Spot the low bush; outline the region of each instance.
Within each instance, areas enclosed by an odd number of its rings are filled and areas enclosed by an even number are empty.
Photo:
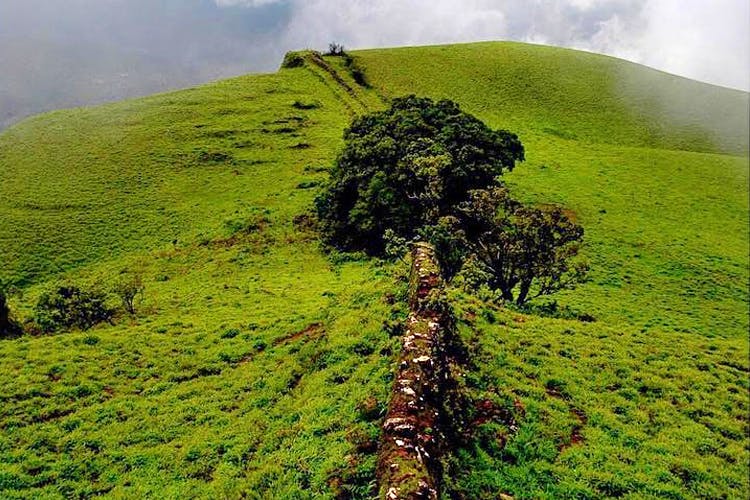
[[[320,103],[318,102],[304,102],[297,100],[295,100],[292,104],[292,105],[295,109],[306,110],[315,109],[320,107]]]
[[[295,68],[300,67],[304,65],[304,58],[297,52],[287,52],[284,57],[281,67],[284,68]]]
[[[347,56],[344,46],[335,42],[329,43],[328,51],[324,54],[327,56]]]
[[[35,322],[44,333],[48,333],[75,328],[86,330],[101,322],[111,322],[115,311],[107,303],[107,298],[104,292],[94,289],[84,289],[79,286],[70,284],[57,285],[53,290],[42,293],[36,305],[34,316]]]
[[[126,312],[134,315],[136,311],[136,303],[142,301],[145,288],[142,277],[140,273],[134,273],[124,272],[115,284],[112,291],[119,297]]]

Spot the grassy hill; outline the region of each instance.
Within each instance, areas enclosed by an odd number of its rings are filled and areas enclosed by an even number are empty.
[[[143,272],[147,290],[138,314],[89,331],[0,342],[0,496],[14,498],[88,496],[186,498],[292,498],[327,497],[344,490],[363,498],[372,482],[379,412],[386,402],[398,340],[390,337],[382,323],[402,315],[403,266],[323,254],[304,216],[341,143],[341,132],[354,114],[382,107],[389,97],[410,93],[453,99],[491,125],[519,133],[529,159],[505,179],[527,201],[564,204],[585,228],[593,280],[576,290],[559,295],[557,311],[540,303],[536,314],[504,310],[457,289],[452,292],[463,338],[477,361],[465,380],[475,398],[496,401],[516,422],[481,424],[475,441],[450,455],[447,490],[467,498],[493,498],[499,490],[520,498],[677,497],[747,497],[748,435],[748,94],[698,83],[607,57],[556,48],[510,43],[358,51],[353,56],[372,87],[359,87],[341,59],[307,56],[304,66],[101,107],[54,112],[27,120],[0,134],[0,274],[24,289],[12,306],[24,318],[42,290],[61,278],[109,286],[124,269]],[[570,319],[585,313],[596,322]]]

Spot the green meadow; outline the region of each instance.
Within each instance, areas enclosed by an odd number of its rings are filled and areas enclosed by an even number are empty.
[[[383,107],[389,98],[410,94],[452,99],[490,125],[518,133],[528,158],[504,180],[527,202],[563,205],[585,229],[585,254],[593,267],[589,282],[518,312],[454,286],[449,292],[471,360],[462,380],[475,401],[492,400],[506,417],[478,424],[469,441],[446,456],[445,495],[454,498],[495,498],[502,492],[517,498],[744,498],[750,494],[748,267],[748,94],[691,81],[613,58],[557,48],[511,43],[481,44],[353,51],[369,87],[358,85],[341,58],[305,55],[305,65],[110,105],[53,112],[24,121],[0,134],[0,275],[22,290],[10,302],[18,319],[28,319],[41,292],[63,280],[109,289],[123,271],[143,273],[146,289],[136,313],[86,331],[0,341],[0,498],[369,498],[373,495],[376,443],[400,344],[388,326],[404,316],[405,265],[324,252],[309,221],[311,203],[343,143],[341,133],[354,115]]]

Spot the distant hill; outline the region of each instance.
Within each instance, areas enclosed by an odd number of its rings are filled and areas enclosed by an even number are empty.
[[[391,97],[412,93],[453,100],[491,125],[517,132],[527,148],[527,160],[504,179],[526,202],[564,205],[583,226],[592,273],[588,283],[523,312],[505,308],[458,288],[449,292],[459,317],[459,331],[475,362],[465,373],[469,395],[500,410],[491,419],[476,418],[470,439],[446,458],[444,490],[462,498],[495,498],[500,491],[517,498],[690,497],[746,497],[748,493],[748,294],[748,93],[703,84],[609,57],[544,46],[497,42],[460,45],[353,51],[358,77],[341,59],[302,52],[303,65],[266,75],[250,75],[185,90],[95,107],[56,111],[24,120],[0,134],[0,275],[23,289],[10,304],[23,320],[42,291],[61,278],[108,287],[123,270],[142,272],[147,289],[138,314],[86,331],[0,342],[0,497],[25,498],[81,496],[197,498],[364,498],[372,489],[377,439],[399,345],[389,326],[403,317],[404,265],[323,253],[308,217],[312,201],[342,143],[342,131],[355,115],[383,108]]]
[[[748,93],[697,82],[611,57],[561,48],[508,42],[500,43],[489,42],[461,45],[368,50],[360,52],[368,76],[392,96],[413,92],[438,97],[460,98],[462,105],[496,125],[525,133],[545,134],[578,141],[703,152],[717,152],[748,156],[748,117],[750,102]]]

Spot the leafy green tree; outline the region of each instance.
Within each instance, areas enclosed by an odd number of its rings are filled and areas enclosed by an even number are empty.
[[[460,110],[459,105],[447,100],[435,102],[430,99],[410,96],[393,100],[390,109],[358,117],[344,133],[345,147],[334,166],[328,186],[315,201],[324,240],[338,249],[348,251],[362,250],[372,255],[383,255],[385,248],[384,236],[389,228],[391,237],[413,239],[422,230],[437,223],[443,217],[456,217],[459,203],[466,201],[471,190],[499,185],[498,177],[524,159],[524,149],[516,135],[509,132],[492,130],[478,119]]]
[[[538,208],[524,205],[513,199],[505,188],[497,187],[492,189],[471,191],[469,200],[462,205],[462,219],[466,234],[466,243],[475,261],[488,276],[487,283],[491,289],[500,291],[503,298],[522,306],[530,299],[562,290],[572,288],[585,279],[589,266],[578,257],[584,232],[583,228],[570,219],[559,207]]]
[[[439,217],[435,224],[426,226],[420,229],[419,234],[422,240],[430,242],[433,246],[440,265],[442,277],[447,281],[451,281],[461,270],[468,255],[468,248],[465,231],[459,218],[452,216]]]
[[[331,42],[328,46],[328,50],[325,55],[332,56],[346,56],[345,48],[343,45],[335,42]]]

